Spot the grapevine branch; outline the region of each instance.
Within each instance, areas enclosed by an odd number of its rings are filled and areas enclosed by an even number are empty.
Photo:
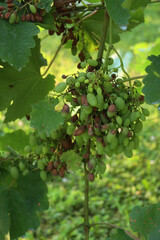
[[[100,62],[102,61],[102,58],[105,45],[106,37],[107,33],[108,23],[109,17],[106,9],[105,7],[104,14],[104,23],[102,33],[100,44],[98,54],[97,60]]]
[[[107,74],[108,72],[108,60],[110,53],[112,49],[112,25],[113,23],[111,18],[110,17],[109,28],[109,44],[106,56],[105,63],[105,69],[107,69]]]

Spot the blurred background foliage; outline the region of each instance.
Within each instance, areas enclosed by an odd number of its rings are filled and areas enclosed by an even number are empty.
[[[140,135],[140,146],[139,150],[134,152],[134,158],[128,159],[122,155],[106,159],[107,170],[102,180],[97,178],[90,186],[90,211],[91,223],[96,222],[108,222],[129,229],[129,213],[135,205],[143,206],[149,203],[157,203],[160,199],[160,164],[159,166],[160,153],[159,149],[160,143],[160,124],[159,120],[160,114],[157,106],[145,106],[150,110],[151,114],[145,123],[144,128]],[[48,184],[48,195],[50,203],[50,208],[45,212],[41,213],[40,218],[40,226],[36,231],[32,230],[25,235],[26,240],[65,240],[67,234],[74,226],[83,222],[83,203],[84,199],[83,192],[84,188],[83,177],[81,173],[78,175],[70,175],[62,180],[52,182]],[[149,62],[146,58],[152,54],[156,55],[160,54],[160,10],[159,5],[151,4],[145,9],[145,23],[135,28],[132,32],[128,32],[121,34],[121,41],[115,45],[123,57],[125,66],[131,76],[135,76],[145,74],[145,69]],[[63,47],[49,71],[56,76],[56,82],[62,81],[61,75],[67,75],[77,71],[78,57],[72,57],[70,48]],[[40,36],[42,40],[42,51],[46,59],[50,62],[60,43],[60,38],[54,35],[46,37],[47,31],[41,31]],[[4,113],[0,114],[0,135],[16,130],[20,128],[24,130],[28,133],[30,131],[29,122],[25,119],[15,121],[7,124],[3,124]],[[95,227],[91,229],[91,235],[90,240],[100,239],[105,240],[112,229],[105,227]],[[74,231],[71,239],[83,240],[83,229],[79,228]],[[91,46],[93,56],[96,56],[96,50],[97,46]],[[116,65],[119,60],[115,59]]]

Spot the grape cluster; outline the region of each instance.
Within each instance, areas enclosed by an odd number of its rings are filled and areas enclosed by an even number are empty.
[[[17,23],[21,20],[21,21],[38,22],[43,22],[43,17],[45,14],[45,10],[41,9],[40,10],[37,6],[38,1],[30,1],[26,0],[19,2],[18,1],[16,2],[12,0],[7,0],[5,6],[0,6],[0,16],[3,20],[3,18],[9,21],[10,24]]]
[[[124,77],[119,77],[117,68],[111,69],[108,74],[104,73],[103,66],[96,70],[98,64],[96,60],[90,59],[81,63],[81,67],[86,70],[67,77],[65,82],[59,83],[54,90],[55,96],[63,99],[64,104],[61,112],[64,119],[64,124],[59,126],[59,128],[49,133],[42,131],[36,131],[30,134],[29,141],[29,145],[25,146],[26,157],[32,159],[33,164],[27,167],[23,160],[18,167],[12,166],[11,171],[12,176],[18,177],[20,170],[24,176],[32,169],[36,169],[40,171],[40,176],[43,181],[57,177],[63,178],[71,171],[70,166],[74,160],[69,154],[65,159],[62,155],[69,151],[75,153],[82,157],[82,162],[86,164],[89,181],[94,181],[95,176],[99,175],[100,178],[106,169],[106,157],[110,157],[114,154],[117,155],[124,153],[126,157],[131,158],[133,155],[133,150],[138,148],[139,144],[139,133],[143,127],[143,123],[149,115],[149,111],[141,105],[144,103],[144,96],[139,93],[137,87],[141,87],[141,82],[138,80],[134,81],[133,86],[124,83],[127,79]],[[113,59],[109,58],[108,63],[113,64]],[[95,69],[91,71],[88,71],[89,66]]]

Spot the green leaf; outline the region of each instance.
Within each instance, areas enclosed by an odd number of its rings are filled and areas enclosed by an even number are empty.
[[[37,5],[37,7],[41,9],[45,9],[47,13],[48,12],[49,12],[51,8],[52,3],[53,5],[53,0],[40,0],[40,1]]]
[[[143,88],[143,92],[145,95],[145,101],[149,104],[151,104],[160,103],[160,55],[158,56],[151,55],[151,56],[147,58],[152,62],[146,69],[146,71],[148,74],[143,80],[144,85],[146,85]]]
[[[25,232],[31,228],[37,228],[39,224],[38,216],[37,215],[37,211],[41,211],[48,208],[47,189],[45,183],[40,180],[39,174],[33,174],[31,173],[18,179],[17,183],[13,185],[13,180],[11,176],[7,173],[3,173],[0,177],[0,224],[0,234],[2,240],[3,240],[5,235],[9,230],[11,240],[13,240],[25,234]]]
[[[80,166],[82,162],[82,157],[78,154],[73,151],[75,150],[69,150],[71,151],[64,152],[61,156],[61,161],[64,161],[67,165],[67,166],[70,170],[74,172],[75,171],[79,170],[80,168]]]
[[[57,31],[57,29],[53,22],[53,16],[51,12],[50,12],[43,17],[43,22],[41,23],[37,22],[36,24],[41,27],[46,29],[51,30]]]
[[[64,123],[64,119],[62,116],[61,112],[55,111],[55,107],[58,103],[58,100],[56,99],[55,98],[54,102],[50,103],[47,101],[42,101],[34,105],[33,104],[31,115],[31,126],[35,128],[40,131],[47,131],[45,132],[49,135],[52,131],[57,129],[58,127]]]
[[[99,10],[98,12],[89,18],[85,19],[82,23],[83,28],[84,28],[87,33],[91,38],[94,42],[95,43],[99,42],[102,34],[103,23],[104,19],[104,10]],[[113,23],[113,43],[115,43],[119,41],[120,40],[119,33],[123,31],[118,27],[118,26]],[[107,31],[107,40],[105,41],[109,42],[109,31]],[[108,29],[108,26],[107,27]]]
[[[139,7],[139,8],[134,11],[131,11],[131,18],[129,20],[129,25],[127,27],[128,31],[129,30],[135,27],[144,22],[144,11],[143,9]]]
[[[129,17],[130,19],[130,14],[128,10],[122,7],[122,2],[123,4],[124,0],[105,0],[107,9],[109,15],[113,20],[115,23],[116,24],[121,27],[122,26],[126,26],[128,23]]]
[[[150,240],[159,240],[160,238],[160,204],[156,204],[145,207],[141,207],[135,206],[130,215],[130,223],[132,230],[141,234],[147,239]]]
[[[123,7],[128,9],[131,10],[136,10],[140,7],[145,8],[150,1],[151,3],[151,0],[125,0],[123,4],[122,5]]]
[[[39,29],[38,28],[34,23],[26,22],[20,22],[17,24],[9,24],[8,21],[0,19],[0,47],[1,45],[0,52],[0,58],[1,58],[3,62],[7,62],[12,66],[19,70],[23,68],[27,63],[30,59],[28,58],[31,54],[30,48],[36,47],[35,46],[35,42],[33,37],[39,33]]]
[[[48,75],[45,79],[41,77],[40,68],[41,66],[46,65],[46,61],[45,61],[40,53],[40,43],[38,39],[36,46],[32,51],[32,55],[30,58],[29,64],[24,68],[20,71],[18,71],[12,67],[7,64],[3,64],[4,68],[0,68],[0,110],[3,110],[7,108],[5,122],[13,121],[18,118],[22,118],[24,116],[29,114],[31,110],[31,105],[43,99],[48,93],[48,92],[52,90],[54,86],[54,76]]]
[[[118,229],[116,235],[115,234],[113,238],[110,239],[113,240],[133,240],[131,237],[126,234],[124,230],[120,229]]]
[[[9,150],[7,149],[8,145],[10,147],[21,154],[22,154],[26,153],[24,151],[24,147],[28,144],[29,140],[29,138],[24,131],[20,130],[18,130],[11,133],[8,133],[3,136],[0,137],[0,150],[5,151]]]

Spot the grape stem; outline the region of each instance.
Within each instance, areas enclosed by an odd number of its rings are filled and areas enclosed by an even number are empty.
[[[121,227],[118,226],[113,224],[107,223],[94,223],[89,226],[92,227],[93,227],[97,225],[104,226],[102,225],[106,226],[110,226],[110,227],[124,230],[126,234],[133,238],[135,240],[139,240],[139,238],[138,238],[130,232]]]
[[[119,81],[120,84],[121,82],[123,82],[121,83],[126,82],[139,79],[142,78],[144,78],[148,75],[139,75],[141,76],[137,76],[130,78],[129,78],[125,80]]]
[[[129,82],[130,89],[132,98],[133,98],[133,93],[132,86],[131,82],[130,77],[126,70],[125,70],[123,61],[119,53],[113,45],[112,48],[114,50],[118,57],[120,61],[121,67],[122,70],[127,77]]]
[[[84,210],[84,226],[85,240],[89,240],[90,225],[89,222],[89,187],[88,172],[86,168],[86,160],[84,163],[85,179],[85,195]],[[91,153],[90,152],[90,141],[89,139],[87,146],[87,154]]]
[[[113,46],[112,41],[112,29],[113,25],[112,27],[113,23],[113,22],[111,18],[110,17],[109,26],[109,44],[106,56],[105,63],[105,67],[107,74],[108,72],[108,59]]]
[[[105,6],[103,7],[105,7],[104,14],[104,22],[102,31],[102,35],[101,37],[99,49],[97,59],[97,60],[100,64],[102,61],[103,53],[105,46],[107,32],[108,24],[109,17]]]

